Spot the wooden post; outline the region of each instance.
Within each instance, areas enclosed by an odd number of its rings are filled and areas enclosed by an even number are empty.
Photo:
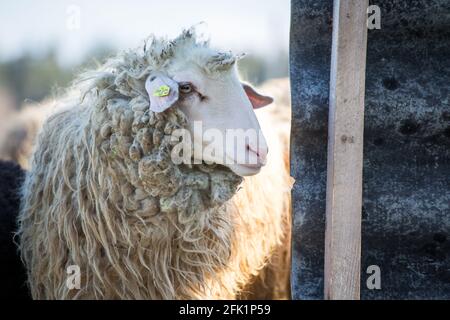
[[[367,14],[368,0],[334,0],[330,93],[328,144],[326,222],[325,249],[325,299],[359,299],[360,295],[361,222],[363,137],[365,76],[367,33]]]

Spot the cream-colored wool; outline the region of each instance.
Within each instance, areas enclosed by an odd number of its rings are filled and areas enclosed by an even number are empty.
[[[57,112],[47,120],[40,134],[23,189],[19,234],[22,257],[28,269],[29,285],[34,299],[183,299],[236,298],[266,264],[275,248],[280,245],[287,226],[289,207],[290,180],[279,135],[265,132],[270,148],[268,163],[258,175],[243,179],[222,166],[192,165],[173,165],[169,153],[176,141],[171,141],[170,132],[186,125],[185,115],[175,107],[158,114],[150,111],[148,98],[143,87],[149,72],[166,67],[180,51],[186,52],[207,72],[218,72],[228,63],[229,55],[219,55],[205,61],[206,43],[197,44],[191,32],[187,31],[173,41],[151,39],[142,50],[129,52],[110,62],[101,70],[87,75],[81,99]],[[77,264],[81,270],[81,289],[68,289],[66,268]]]

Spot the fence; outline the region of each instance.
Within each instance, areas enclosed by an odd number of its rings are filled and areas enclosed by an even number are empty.
[[[369,3],[380,9],[381,29],[368,30],[366,24],[368,1],[346,0],[294,0],[291,4],[291,42],[290,65],[293,113],[291,143],[291,173],[296,180],[293,191],[293,226],[292,295],[294,299],[356,299],[450,298],[450,244],[448,238],[450,227],[450,88],[450,4],[445,0],[411,1],[380,0]]]

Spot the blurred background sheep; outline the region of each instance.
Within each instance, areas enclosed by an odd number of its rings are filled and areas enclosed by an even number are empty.
[[[0,136],[0,159],[12,161],[18,163],[23,169],[28,169],[29,165],[28,161],[31,155],[36,136],[44,121],[54,108],[54,103],[50,99],[42,103],[36,104],[29,104],[23,107],[23,109],[19,111],[11,111],[2,121]]]

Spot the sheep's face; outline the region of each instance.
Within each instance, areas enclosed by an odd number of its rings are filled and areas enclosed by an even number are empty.
[[[191,160],[199,162],[215,163],[227,166],[235,173],[241,176],[254,175],[265,165],[268,147],[255,114],[254,109],[270,104],[273,99],[258,94],[254,89],[240,81],[234,64],[224,70],[210,74],[195,64],[174,65],[170,68],[168,76],[158,75],[150,75],[147,84],[151,102],[151,109],[157,112],[170,107],[179,108],[186,116],[188,121],[189,141],[193,149]],[[166,88],[166,92],[157,91]]]

